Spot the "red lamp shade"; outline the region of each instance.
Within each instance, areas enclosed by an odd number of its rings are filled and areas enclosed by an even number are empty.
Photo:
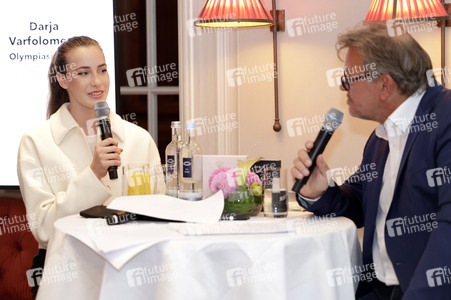
[[[269,26],[274,24],[273,17],[269,12],[263,0],[206,0],[202,10],[194,24],[201,27],[241,27],[264,26]]]
[[[435,17],[449,16],[439,0],[373,0],[367,15],[365,21],[380,21],[394,19],[429,19]]]

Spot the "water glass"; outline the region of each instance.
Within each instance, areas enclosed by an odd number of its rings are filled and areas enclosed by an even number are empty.
[[[265,217],[282,218],[286,217],[288,213],[287,180],[287,172],[285,168],[272,166],[267,166],[264,171],[264,192],[263,209]]]

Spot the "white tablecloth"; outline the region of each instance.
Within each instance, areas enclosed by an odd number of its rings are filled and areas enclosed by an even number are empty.
[[[308,213],[290,213],[287,219],[253,218],[249,221],[227,221],[212,225],[177,223],[161,223],[139,222],[128,227],[110,226],[108,230],[99,228],[96,221],[74,216],[63,218],[55,222],[54,235],[49,244],[44,272],[37,300],[68,299],[159,299],[281,299],[344,300],[353,299],[358,282],[347,275],[361,265],[361,254],[355,226],[348,218],[315,218]]]

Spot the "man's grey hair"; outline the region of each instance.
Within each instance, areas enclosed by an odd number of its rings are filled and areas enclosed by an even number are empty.
[[[426,72],[432,68],[431,58],[412,36],[407,32],[394,36],[390,36],[385,22],[363,22],[350,31],[338,36],[338,40],[336,46],[338,57],[344,48],[353,48],[359,53],[365,66],[373,64],[377,74],[389,74],[397,84],[403,95],[410,96],[417,90],[421,88],[425,89],[428,84]]]

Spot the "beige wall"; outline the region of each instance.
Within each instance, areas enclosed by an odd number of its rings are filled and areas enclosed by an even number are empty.
[[[245,83],[238,87],[239,131],[239,154],[247,154],[251,157],[262,156],[266,158],[282,159],[284,166],[290,167],[298,149],[304,145],[305,141],[316,137],[317,129],[307,126],[301,135],[290,136],[286,121],[291,119],[305,117],[311,120],[321,117],[333,106],[345,113],[343,122],[332,138],[325,152],[330,168],[352,167],[359,163],[364,145],[371,131],[376,127],[376,123],[352,118],[348,113],[345,93],[340,91],[338,86],[329,86],[326,74],[327,70],[342,67],[343,63],[336,57],[335,46],[337,34],[351,28],[366,17],[371,0],[346,0],[338,1],[326,0],[310,1],[278,0],[278,9],[285,9],[287,21],[294,18],[319,16],[335,14],[338,28],[331,31],[307,34],[304,30],[302,35],[294,35],[288,24],[287,30],[278,34],[279,40],[280,116],[283,128],[278,134],[272,130],[274,114],[273,81],[263,81],[251,84]],[[238,66],[242,68],[262,67],[272,63],[272,34],[267,27],[257,29],[239,29],[238,34]],[[429,32],[422,32],[413,35],[431,56],[434,67],[440,67],[440,29]],[[448,53],[451,53],[451,30],[447,29]],[[266,0],[267,5],[271,8],[271,1]]]

